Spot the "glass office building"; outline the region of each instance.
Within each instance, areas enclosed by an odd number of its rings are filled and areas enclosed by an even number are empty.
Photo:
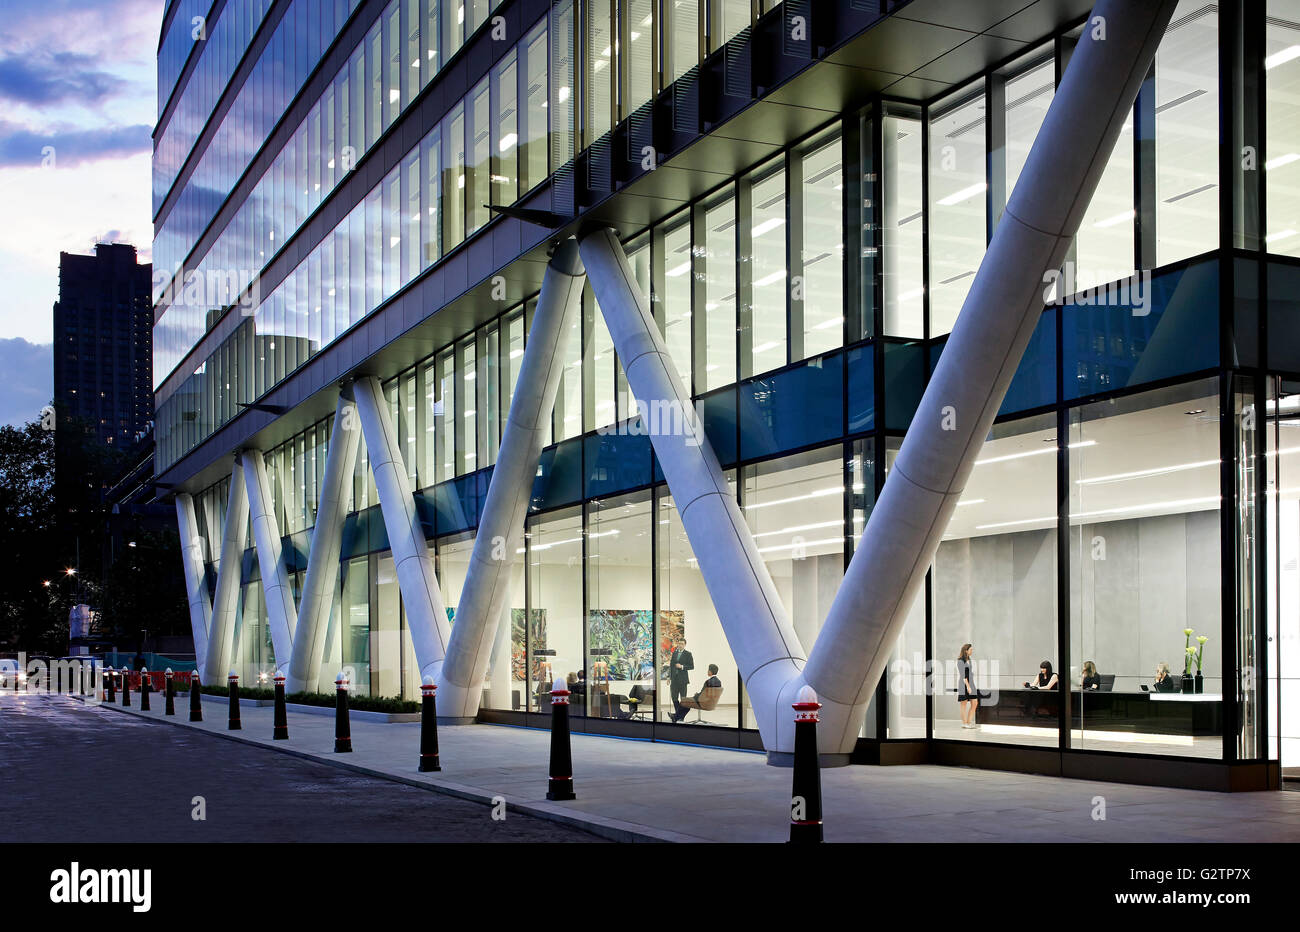
[[[302,587],[340,384],[360,374],[379,376],[452,624],[551,244],[581,227],[614,226],[801,641],[812,645],[1079,38],[1090,3],[965,4],[938,0],[388,0],[171,0],[161,38],[154,185],[156,468],[160,489],[193,494],[210,585],[217,573],[233,453],[263,450],[290,579]],[[1043,314],[862,725],[854,759],[863,763],[939,762],[1224,789],[1267,788],[1300,762],[1300,435],[1300,106],[1300,0],[1212,4],[1181,0],[1058,278],[1044,281]],[[762,747],[740,675],[589,285],[560,385],[478,717],[546,728],[552,682],[581,675],[575,730],[750,748]],[[354,473],[322,674],[348,670],[359,692],[417,698],[419,674],[364,443]],[[264,592],[250,532],[241,570],[234,657],[246,683],[275,666]],[[723,689],[715,707],[672,722],[667,656],[680,636],[694,657],[693,694],[715,664]],[[985,700],[975,730],[960,727],[954,661],[972,643]],[[1056,676],[1052,689],[1026,690],[1046,661]],[[194,16],[205,17],[205,40],[190,40]]]

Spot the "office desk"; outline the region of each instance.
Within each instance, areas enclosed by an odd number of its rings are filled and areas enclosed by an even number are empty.
[[[1092,730],[1192,736],[1216,736],[1222,734],[1222,698],[1219,694],[1138,693],[1073,690],[1071,698],[1071,728]],[[1000,724],[1051,728],[1058,721],[1060,693],[1055,690],[1014,689],[997,692],[995,704],[991,699],[981,701],[976,720],[978,724]]]

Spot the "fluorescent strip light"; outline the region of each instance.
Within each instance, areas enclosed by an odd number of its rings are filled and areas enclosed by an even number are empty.
[[[769,341],[753,348],[752,352],[756,355],[778,348],[780,343],[773,341]]]
[[[752,231],[752,236],[756,238],[772,230],[784,225],[784,218],[770,218],[754,227]]]
[[[751,535],[756,539],[761,537],[774,536],[808,530],[840,526],[843,522],[840,520],[829,521],[810,524],[787,527],[780,530],[758,533]]]
[[[961,500],[958,502],[956,507],[968,506],[987,502],[986,499],[977,499]]]
[[[1295,229],[1286,229],[1275,233],[1265,235],[1266,243],[1271,243],[1286,239],[1296,235]]]
[[[516,359],[522,357],[524,354],[524,350],[520,349],[515,349],[510,352],[509,357],[511,359]]]
[[[1300,57],[1300,45],[1292,45],[1272,55],[1268,56],[1264,59],[1264,67],[1266,71],[1274,68]]]
[[[744,506],[746,511],[766,507],[833,495],[842,494],[844,490],[842,486],[835,486],[830,488],[820,489],[804,495],[758,503],[751,503]]]
[[[1135,214],[1134,209],[1130,209],[1121,213],[1094,223],[1093,228],[1106,228],[1117,225],[1134,218]]]
[[[755,287],[761,287],[776,283],[786,277],[787,272],[783,269],[770,274],[754,282]]]
[[[688,272],[690,268],[690,264],[688,260],[669,270],[665,273],[667,277],[678,277]]]
[[[502,137],[499,143],[499,151],[504,153],[510,150],[518,142],[518,134],[511,132]]]
[[[1300,160],[1300,153],[1291,152],[1266,161],[1264,165],[1266,170],[1271,170],[1291,163]]]
[[[984,465],[1035,456],[1056,453],[1058,448],[1055,444],[1050,447],[977,460],[974,465]],[[1097,445],[1095,439],[1068,444],[1068,448],[1073,449]]]
[[[757,549],[758,554],[765,553],[782,551],[828,544],[839,544],[842,546],[843,537],[837,537],[820,540],[777,545]]]
[[[987,188],[987,182],[981,182],[964,188],[946,197],[939,200],[938,203],[943,206],[952,206],[976,196],[984,192]]]
[[[1076,480],[1076,484],[1083,485],[1099,484],[1130,479],[1164,475],[1170,473],[1211,466],[1218,466],[1221,461],[1217,459],[1185,463],[1129,472]]]

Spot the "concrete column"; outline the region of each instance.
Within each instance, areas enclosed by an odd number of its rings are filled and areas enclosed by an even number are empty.
[[[231,476],[224,526],[221,555],[212,610],[211,624],[202,678],[203,683],[220,683],[226,680],[232,658],[236,616],[241,578],[242,554],[245,547],[249,510],[242,470],[242,454],[236,454]]]
[[[1045,278],[1061,266],[1175,6],[1177,0],[1100,0],[1088,21],[928,387],[802,676],[788,683],[782,701],[793,702],[804,682],[815,687],[822,704],[821,751],[847,751],[852,747],[870,696],[881,676],[915,598],[1044,305]],[[781,750],[793,746],[793,733],[783,730],[778,739]]]
[[[203,669],[212,610],[205,584],[205,565],[203,549],[203,539],[199,533],[192,495],[180,492],[175,499],[190,619],[198,669]]]
[[[559,245],[548,263],[486,499],[482,511],[442,675],[437,684],[440,720],[472,723],[479,707],[494,634],[508,606],[512,564],[520,544],[535,475],[560,381],[573,321],[579,311],[585,274],[576,241],[569,239]]]
[[[326,646],[334,594],[337,587],[342,538],[361,433],[356,406],[348,391],[339,396],[328,446],[325,470],[311,543],[291,657],[288,666],[286,689],[288,693],[318,690],[320,669]]]
[[[409,478],[402,460],[398,439],[378,380],[368,376],[355,381],[353,391],[391,549],[400,591],[402,596],[421,682],[427,675],[439,680],[450,629],[432,559],[416,510]]]
[[[262,452],[257,450],[245,450],[241,457],[254,541],[265,599],[267,619],[275,655],[276,673],[283,673],[291,654],[297,615],[292,588],[283,558],[281,538]]]
[[[682,383],[614,230],[604,229],[585,235],[581,242],[581,256],[631,388],[641,407],[644,425],[678,507],[684,527],[749,694],[757,724],[766,746],[775,749],[779,720],[789,720],[788,701],[783,710],[777,703],[782,686],[800,673],[805,657],[787,612],[693,408],[688,390]]]

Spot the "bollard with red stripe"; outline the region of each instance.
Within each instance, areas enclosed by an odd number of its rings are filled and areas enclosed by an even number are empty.
[[[441,771],[438,742],[436,715],[436,687],[432,677],[426,676],[422,685],[421,738],[419,772]]]
[[[568,714],[570,691],[561,686],[552,690],[552,717],[550,759],[550,777],[548,785],[547,799],[559,801],[572,800],[576,798],[573,787],[572,763]]]
[[[336,678],[336,721],[335,752],[340,753],[349,752],[353,750],[351,741],[347,691],[348,687],[348,681],[341,671]]]
[[[129,670],[123,667],[122,674],[122,707],[131,707],[130,696]]]
[[[140,693],[141,703],[140,707],[142,711],[151,711],[150,703],[151,683],[147,667],[143,667],[140,672]]]
[[[200,681],[197,668],[191,673],[189,683],[190,688],[189,721],[194,722],[202,722],[203,718],[202,714]]]
[[[823,831],[820,771],[817,744],[817,727],[821,705],[817,700],[816,692],[811,686],[805,685],[799,690],[798,701],[792,704],[795,714],[795,740],[791,810],[790,843],[819,843],[823,841]]]
[[[169,666],[164,672],[165,680],[165,707],[164,714],[167,716],[175,716],[175,686],[173,676],[173,672]]]
[[[229,707],[228,730],[242,730],[240,711],[238,676],[233,670],[228,673],[228,689]]]
[[[274,705],[273,740],[287,740],[289,736],[287,724],[287,713],[285,697],[285,677],[282,672],[277,670],[274,679]]]

